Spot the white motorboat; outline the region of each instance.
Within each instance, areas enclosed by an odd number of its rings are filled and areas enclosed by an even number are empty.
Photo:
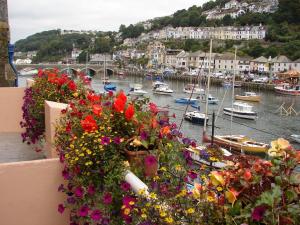
[[[197,124],[204,125],[205,121],[205,117],[207,123],[209,118],[203,113],[198,112],[200,111],[193,111],[191,112],[187,112],[184,116],[185,119],[193,123]]]
[[[167,84],[161,81],[156,81],[152,83],[152,87],[156,87],[162,85],[167,85]]]
[[[239,118],[255,120],[257,118],[257,114],[254,110],[253,112],[253,106],[250,105],[246,103],[239,102],[235,102],[233,105],[233,108],[224,108],[223,111],[224,114]]]
[[[160,84],[156,84],[153,89],[153,93],[158,94],[171,95],[173,92],[173,90],[169,88],[169,86],[167,84],[160,82]]]
[[[131,88],[129,92],[129,95],[136,96],[143,96],[148,93],[147,91],[143,90],[142,89],[142,85],[140,84],[134,84]]]
[[[208,104],[218,104],[219,100],[211,95],[210,93],[208,96]],[[206,101],[206,95],[202,95],[201,97],[201,101],[205,103]]]
[[[185,93],[192,94],[190,93],[197,94],[203,94],[205,92],[204,89],[200,88],[201,87],[197,84],[188,84],[184,87],[183,92]]]
[[[294,134],[292,134],[291,137],[292,140],[298,143],[300,143],[300,135]]]

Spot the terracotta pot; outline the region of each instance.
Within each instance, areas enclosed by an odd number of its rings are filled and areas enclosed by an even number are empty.
[[[145,175],[146,176],[150,177],[154,177],[157,173],[158,167],[158,162],[156,162],[150,165],[148,165],[145,162],[146,157],[150,155],[151,154],[147,151],[129,151],[125,149],[125,155],[126,155],[130,165],[134,167],[138,167],[142,169]]]

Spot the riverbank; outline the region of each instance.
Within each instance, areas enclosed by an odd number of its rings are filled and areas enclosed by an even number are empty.
[[[259,90],[270,91],[272,91],[272,93],[275,89],[275,85],[273,84],[260,83],[250,82],[246,82],[242,81],[242,87],[248,89],[261,91]],[[167,80],[175,81],[190,82],[194,82],[192,83],[198,82],[198,80],[197,76],[193,76],[175,75],[171,75],[169,76],[168,76],[163,77]],[[218,86],[222,86],[223,84],[224,79],[217,78],[213,77],[211,77],[211,85]],[[127,71],[128,76],[145,77],[146,75],[146,73],[137,72],[133,71]],[[200,77],[200,81],[202,84],[206,84],[207,82],[207,78],[206,76],[202,76]]]

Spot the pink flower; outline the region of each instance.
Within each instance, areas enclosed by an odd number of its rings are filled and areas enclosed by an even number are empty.
[[[148,166],[154,166],[152,165],[157,164],[157,160],[155,156],[153,155],[149,155],[145,157],[145,165]]]
[[[91,184],[88,188],[88,194],[93,195],[95,194],[95,187],[92,185]]]
[[[262,220],[266,210],[268,209],[264,206],[262,205],[260,206],[255,207],[251,215],[251,216],[254,221],[258,221],[258,222]]]
[[[102,214],[100,210],[94,210],[91,214],[90,216],[92,220],[97,221],[98,221],[102,218]]]
[[[103,197],[103,203],[107,205],[111,204],[112,202],[112,197],[111,193],[105,193]]]
[[[87,205],[85,205],[81,207],[78,213],[80,215],[78,216],[85,217],[89,214],[88,213],[89,209]]]
[[[75,190],[75,196],[79,198],[82,198],[84,193],[84,191],[82,187],[77,187]]]
[[[131,187],[129,183],[125,182],[122,182],[121,185],[121,189],[124,191],[129,191]]]
[[[65,208],[63,205],[64,204],[59,204],[58,207],[58,212],[62,214],[64,212]]]
[[[149,106],[150,110],[153,114],[157,114],[158,113],[158,109],[156,104],[152,103],[149,103]]]

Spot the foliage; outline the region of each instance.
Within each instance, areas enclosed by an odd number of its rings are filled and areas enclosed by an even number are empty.
[[[153,103],[148,104],[148,100],[135,100],[129,101],[122,91],[116,95],[111,92],[105,95],[99,95],[89,92],[85,99],[71,101],[68,109],[63,111],[64,115],[57,127],[56,134],[56,146],[64,167],[62,174],[64,178],[68,183],[66,187],[63,183],[58,190],[67,194],[67,201],[59,205],[58,210],[62,213],[66,207],[71,210],[71,223],[79,224],[87,222],[93,224],[121,224],[121,219],[128,223],[132,219],[125,215],[127,210],[121,207],[124,204],[132,207],[137,199],[129,192],[130,186],[123,181],[126,172],[129,168],[142,178],[149,175],[152,168],[159,161],[163,166],[169,150],[180,153],[181,145],[177,139],[177,133],[172,130],[176,128],[165,120],[159,120],[157,108]],[[132,164],[128,165],[124,162],[128,159],[125,150],[132,151],[148,151],[149,155],[144,158],[142,167]]]
[[[123,39],[130,38],[135,38],[139,36],[143,31],[144,33],[144,27],[141,25],[140,24],[134,25],[130,24],[127,28],[126,26],[122,24],[119,29],[119,33],[120,32],[122,33],[122,37]]]
[[[30,87],[25,90],[24,102],[22,107],[23,113],[23,121],[20,122],[21,127],[25,127],[25,131],[26,132],[22,133],[23,142],[27,142],[29,144],[34,144],[44,138],[45,125],[44,114],[44,104],[45,100],[57,102],[67,103],[70,99],[79,98],[83,96],[85,92],[85,88],[83,82],[80,81],[76,83],[72,80],[65,74],[60,74],[58,70],[44,71],[40,70],[37,75],[34,79],[34,84]]]

